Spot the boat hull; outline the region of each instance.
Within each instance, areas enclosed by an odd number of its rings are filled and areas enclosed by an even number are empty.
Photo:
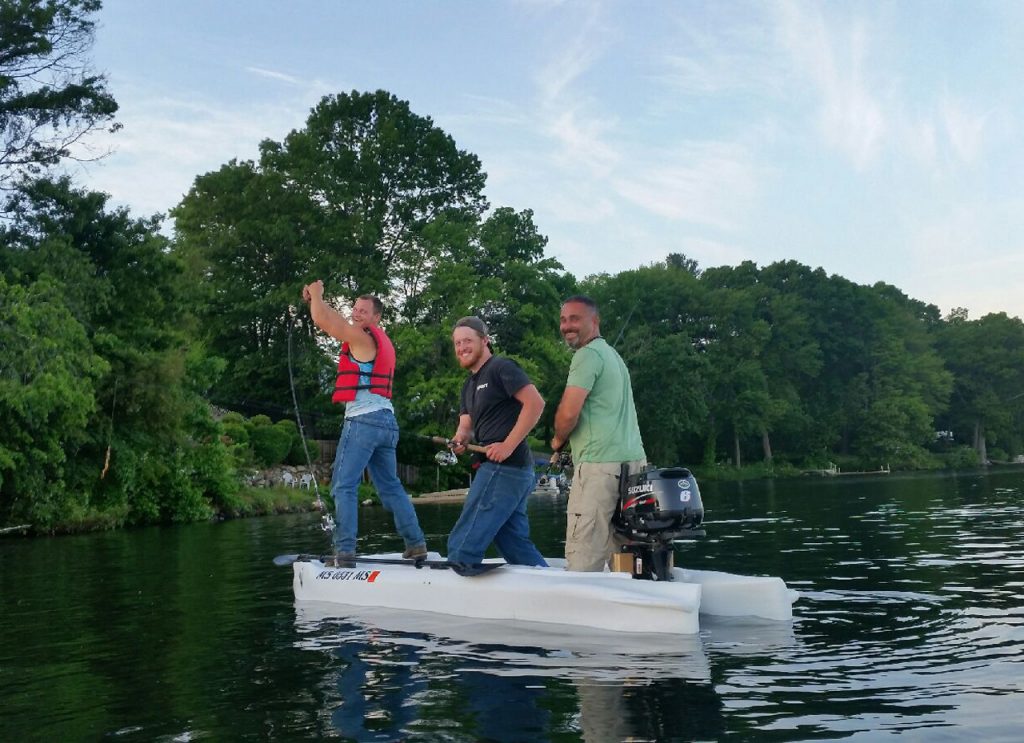
[[[620,632],[645,633],[696,634],[699,630],[699,612],[709,610],[724,616],[756,616],[779,620],[789,619],[795,594],[778,578],[752,578],[708,571],[676,570],[675,580],[666,582],[635,580],[625,573],[584,573],[567,571],[558,566],[544,568],[508,565],[474,577],[463,577],[450,570],[401,564],[360,563],[358,557],[351,567],[331,567],[316,559],[295,561],[293,584],[296,600],[429,612],[472,618],[562,624]],[[396,555],[374,555],[375,560],[400,557]]]

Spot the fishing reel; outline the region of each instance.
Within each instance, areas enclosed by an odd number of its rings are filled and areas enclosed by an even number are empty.
[[[454,451],[450,450],[438,452],[435,456],[435,461],[441,466],[450,466],[458,464],[458,458]]]
[[[566,473],[571,473],[573,468],[573,462],[571,452],[563,451],[558,453],[557,459],[549,464],[548,468],[548,472],[553,474]]]

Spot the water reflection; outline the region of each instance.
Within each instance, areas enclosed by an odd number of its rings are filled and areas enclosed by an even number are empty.
[[[331,720],[339,732],[358,741],[410,734],[406,726],[419,717],[434,717],[450,709],[462,709],[461,731],[469,724],[480,739],[521,741],[546,738],[553,729],[576,729],[584,740],[664,739],[674,737],[670,731],[682,724],[706,737],[722,731],[724,702],[713,681],[708,653],[742,662],[800,655],[792,623],[732,618],[709,618],[698,636],[612,633],[553,625],[502,622],[302,601],[295,608],[296,648],[324,653],[343,660],[341,669],[332,669],[339,698]],[[562,698],[565,704],[552,706],[551,698]]]
[[[429,709],[456,705],[472,718],[471,725],[481,739],[522,741],[546,738],[560,709],[562,718],[557,725],[578,726],[586,740],[620,740],[634,733],[626,703],[629,688],[675,679],[705,685],[710,683],[710,669],[699,637],[672,635],[627,635],[541,624],[498,622],[437,615],[304,602],[296,606],[296,645],[304,649],[330,653],[346,661],[339,674],[340,705],[333,718],[340,733],[358,740],[382,733],[369,728],[400,700],[414,704],[419,692],[430,686]],[[553,709],[547,702],[553,681],[571,682],[559,686],[564,697],[571,687],[577,702]],[[391,718],[387,734],[401,737],[409,716]],[[381,687],[368,679],[386,677],[389,694],[377,693]],[[439,682],[444,686],[443,697],[437,698]]]
[[[572,679],[584,675],[599,681],[677,678],[699,681],[710,680],[710,671],[700,638],[690,635],[623,634],[590,629],[579,630],[566,626],[521,622],[513,623],[412,612],[309,602],[296,605],[297,647],[324,650],[361,638],[371,637],[377,643],[415,648],[423,658],[442,658],[449,662],[468,664],[478,672],[508,677],[522,676]]]

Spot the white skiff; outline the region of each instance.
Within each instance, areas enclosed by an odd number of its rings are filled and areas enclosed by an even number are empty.
[[[562,560],[550,559],[548,568],[505,565],[473,577],[460,576],[455,571],[401,562],[398,554],[364,556],[348,566],[333,567],[313,558],[295,560],[293,585],[296,600],[419,611],[473,618],[562,624],[622,632],[684,634],[696,634],[699,630],[699,614],[787,621],[792,618],[792,605],[798,596],[780,578],[748,576],[673,568],[674,581],[634,580],[628,573],[585,573],[565,571]],[[431,552],[428,561],[443,561],[439,554]],[[373,560],[395,560],[398,564],[377,562]]]

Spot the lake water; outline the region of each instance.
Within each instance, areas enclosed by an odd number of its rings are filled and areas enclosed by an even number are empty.
[[[290,569],[271,565],[277,554],[324,550],[327,543],[315,516],[279,517],[49,539],[0,539],[0,739],[5,740],[295,740],[332,738],[365,741],[599,741],[883,739],[1017,741],[1024,732],[1024,472],[790,480],[703,485],[707,538],[678,548],[677,565],[782,577],[801,594],[792,623],[706,621],[699,636],[656,639],[539,627],[525,628],[394,612],[327,617],[293,606]],[[560,555],[565,500],[537,495],[530,504],[534,536],[545,554]],[[400,550],[391,526],[379,510],[362,510],[362,551]],[[431,548],[441,548],[460,506],[426,505],[418,507]]]

